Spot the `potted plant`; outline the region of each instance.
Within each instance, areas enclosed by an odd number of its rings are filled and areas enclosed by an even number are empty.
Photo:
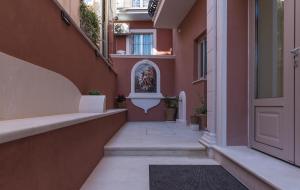
[[[194,115],[190,116],[190,128],[195,131],[198,131],[199,129],[199,116],[196,114],[192,114]]]
[[[101,94],[99,90],[89,90],[86,95],[82,95],[80,99],[79,106],[79,112],[82,113],[102,113],[106,111],[106,96],[102,94]]]
[[[206,129],[207,127],[207,105],[205,99],[203,99],[201,103],[201,106],[200,107],[196,109],[196,113],[199,118],[199,122],[200,126],[202,129]]]
[[[124,95],[120,94],[116,97],[116,104],[117,108],[126,108],[126,97]]]
[[[165,103],[167,108],[166,111],[166,121],[176,121],[177,110],[178,106],[178,97],[165,97],[164,100]]]
[[[90,90],[88,93],[88,95],[93,95],[97,96],[101,95],[100,91],[96,90]]]

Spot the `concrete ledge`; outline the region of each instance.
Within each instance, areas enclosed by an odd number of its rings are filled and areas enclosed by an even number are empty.
[[[281,189],[298,190],[300,186],[300,169],[295,166],[291,165],[280,160],[254,150],[245,146],[243,147],[225,147],[213,146],[210,148],[213,152],[213,158],[217,161],[233,175],[236,177],[250,189],[255,189],[259,190],[266,189]]]
[[[100,118],[105,117],[123,112],[128,111],[125,109],[117,109],[113,110],[109,110],[103,113],[79,113],[65,114],[48,116],[31,118],[11,120],[0,121],[0,143],[3,143],[19,139],[26,137],[35,135],[62,128]]]
[[[115,54],[111,54],[109,55],[113,58],[129,58],[144,59],[174,59],[177,57],[174,55],[129,55]]]

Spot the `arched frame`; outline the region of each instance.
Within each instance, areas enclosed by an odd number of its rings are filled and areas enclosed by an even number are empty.
[[[129,96],[130,98],[137,97],[141,97],[145,98],[150,97],[148,98],[153,98],[157,97],[158,98],[162,98],[160,81],[161,81],[160,70],[158,66],[153,62],[149,60],[141,60],[135,64],[131,71],[131,92]],[[136,70],[143,64],[149,65],[150,66],[154,68],[156,73],[156,92],[146,93],[148,92],[136,92],[135,85],[135,78]]]

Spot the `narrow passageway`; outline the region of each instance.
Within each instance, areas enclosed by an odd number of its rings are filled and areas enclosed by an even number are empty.
[[[182,124],[163,122],[128,122],[111,140],[105,147],[105,156],[90,176],[83,186],[81,190],[93,190],[97,189],[106,190],[129,190],[149,190],[149,165],[217,165],[217,162],[207,157],[206,148],[197,141],[200,136],[200,131],[194,131]]]

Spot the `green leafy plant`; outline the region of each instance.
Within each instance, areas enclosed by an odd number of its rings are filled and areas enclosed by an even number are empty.
[[[80,25],[82,29],[90,39],[96,46],[99,46],[100,38],[100,29],[98,16],[92,8],[88,6],[82,1],[80,5]]]
[[[196,108],[195,111],[196,114],[205,114],[206,116],[207,112],[207,106],[206,99],[205,98],[201,98],[201,103],[200,107]]]
[[[164,99],[165,105],[166,103],[167,108],[173,108],[177,109],[178,107],[178,97],[170,97],[166,96]]]
[[[88,92],[88,95],[101,95],[100,91],[96,90],[92,90]]]

